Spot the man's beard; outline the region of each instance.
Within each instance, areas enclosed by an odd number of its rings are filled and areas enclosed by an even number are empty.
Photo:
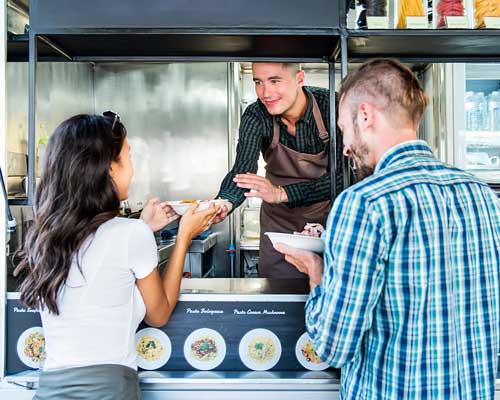
[[[370,151],[367,145],[361,140],[359,126],[355,121],[354,126],[355,141],[353,145],[350,149],[350,156],[354,165],[353,171],[358,181],[359,181],[373,174],[374,170],[374,166],[368,164],[367,159]]]

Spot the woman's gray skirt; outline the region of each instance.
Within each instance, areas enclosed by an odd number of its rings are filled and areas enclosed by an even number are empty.
[[[48,371],[43,371],[40,376],[38,389],[36,394],[34,400],[104,400],[142,400],[137,371],[126,366],[109,364],[105,364]]]

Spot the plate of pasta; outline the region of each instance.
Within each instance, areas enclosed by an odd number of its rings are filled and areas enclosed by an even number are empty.
[[[42,368],[46,358],[46,349],[45,338],[42,327],[32,327],[24,331],[20,336],[17,342],[17,353],[22,363],[31,368],[37,369]]]
[[[201,211],[205,210],[210,207],[211,204],[213,204],[217,207],[221,207],[228,204],[228,200],[220,199],[205,200],[187,199],[189,200],[172,201],[168,201],[167,204],[171,206],[177,214],[182,216],[192,205],[193,203],[197,203],[198,205],[197,211]]]
[[[241,340],[239,346],[239,354],[242,361],[249,369],[257,371],[264,371],[273,368],[278,362],[281,356],[282,349],[280,341],[276,335],[270,330],[258,328],[259,329],[254,329],[246,333]]]
[[[155,328],[146,328],[137,332],[135,336],[135,346],[137,354],[137,363],[140,368],[147,370],[153,370],[158,368],[167,363],[170,358],[172,350],[171,341],[165,332]]]
[[[300,364],[307,369],[313,371],[321,371],[330,367],[320,359],[315,350],[313,346],[312,341],[310,337],[306,331],[305,333],[301,335],[297,341],[296,345],[295,350],[296,357]]]
[[[184,356],[190,365],[199,370],[210,370],[215,368],[224,360],[226,353],[226,345],[223,337],[215,330],[207,328],[201,328],[191,333],[187,338],[184,344]]]

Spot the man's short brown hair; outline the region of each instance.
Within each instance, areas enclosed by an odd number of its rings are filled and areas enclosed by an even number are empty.
[[[342,83],[339,98],[349,106],[354,118],[357,107],[361,102],[366,101],[373,103],[395,128],[410,124],[416,128],[419,124],[428,102],[428,98],[421,86],[415,74],[407,67],[398,61],[390,59],[376,59],[367,62],[357,69],[346,76]]]
[[[281,64],[284,66],[282,67],[289,70],[293,75],[302,70],[301,65],[300,63],[295,63],[285,62]]]

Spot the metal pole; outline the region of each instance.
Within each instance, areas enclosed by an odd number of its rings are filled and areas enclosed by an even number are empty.
[[[341,43],[341,75],[342,79],[346,76],[348,72],[347,68],[348,64],[348,55],[347,36],[347,32],[342,32],[340,37]]]
[[[228,152],[227,156],[229,169],[231,168],[234,162],[233,145],[235,139],[234,135],[235,123],[237,123],[239,102],[236,94],[238,82],[239,67],[238,63],[227,62],[228,70],[227,92],[228,110],[227,118],[228,126]],[[239,238],[240,230],[238,227],[240,220],[238,216],[239,211],[234,211],[229,217],[229,246],[227,253],[230,258],[230,274],[231,278],[238,277],[242,274],[240,272],[239,253]]]
[[[33,205],[35,190],[35,139],[36,117],[36,84],[37,40],[37,35],[30,29],[29,36],[29,125],[28,148],[28,172],[27,195],[29,205]]]
[[[329,146],[330,168],[331,196],[332,203],[338,195],[336,185],[339,166],[337,164],[337,145],[338,147],[336,132],[336,107],[335,84],[335,60],[329,62],[329,86],[330,122],[329,133],[330,137]]]
[[[348,71],[348,52],[347,33],[346,29],[342,30],[340,38],[341,42],[341,75],[342,79],[347,75]],[[342,166],[343,183],[344,189],[352,185],[350,162],[351,164],[351,160],[345,157],[344,156]]]

